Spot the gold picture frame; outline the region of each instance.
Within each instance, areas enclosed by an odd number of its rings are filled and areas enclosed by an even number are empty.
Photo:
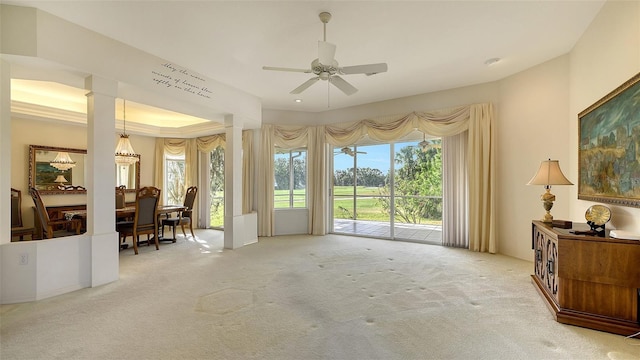
[[[632,207],[640,207],[640,72],[580,113],[578,115],[579,124],[578,199]]]

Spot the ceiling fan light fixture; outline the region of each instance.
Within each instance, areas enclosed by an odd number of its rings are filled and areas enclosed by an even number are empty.
[[[304,100],[298,98],[294,100],[296,103],[302,103],[303,101]]]

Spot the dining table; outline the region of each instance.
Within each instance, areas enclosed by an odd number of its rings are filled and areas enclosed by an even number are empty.
[[[180,212],[188,209],[182,205],[158,205],[156,212],[157,217],[166,216],[172,213]],[[135,216],[136,208],[135,206],[126,206],[126,207],[115,209],[116,222],[120,219],[131,219]],[[81,218],[83,221],[83,227],[86,228],[87,209],[73,210],[63,211],[62,213],[67,219],[76,218]],[[158,241],[167,241],[176,242],[176,237],[168,238],[164,237],[163,230],[161,235],[159,231]]]

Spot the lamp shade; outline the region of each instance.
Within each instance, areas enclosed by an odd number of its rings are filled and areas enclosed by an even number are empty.
[[[72,160],[68,153],[69,152],[58,152],[54,160],[50,162],[50,165],[55,168],[61,171],[65,171],[75,166],[76,162]]]
[[[68,180],[63,176],[65,175],[58,175],[56,179],[53,181],[56,183],[60,183],[60,184],[68,182]]]
[[[558,160],[550,160],[542,161],[538,170],[534,177],[526,185],[543,185],[547,186],[552,185],[573,185],[564,175],[560,169]]]

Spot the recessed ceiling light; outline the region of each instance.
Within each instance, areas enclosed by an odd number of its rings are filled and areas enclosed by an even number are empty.
[[[490,66],[500,61],[502,59],[498,58],[491,58],[485,61],[485,65]]]
[[[297,103],[300,103],[304,100],[300,99],[295,99],[294,101]]]

